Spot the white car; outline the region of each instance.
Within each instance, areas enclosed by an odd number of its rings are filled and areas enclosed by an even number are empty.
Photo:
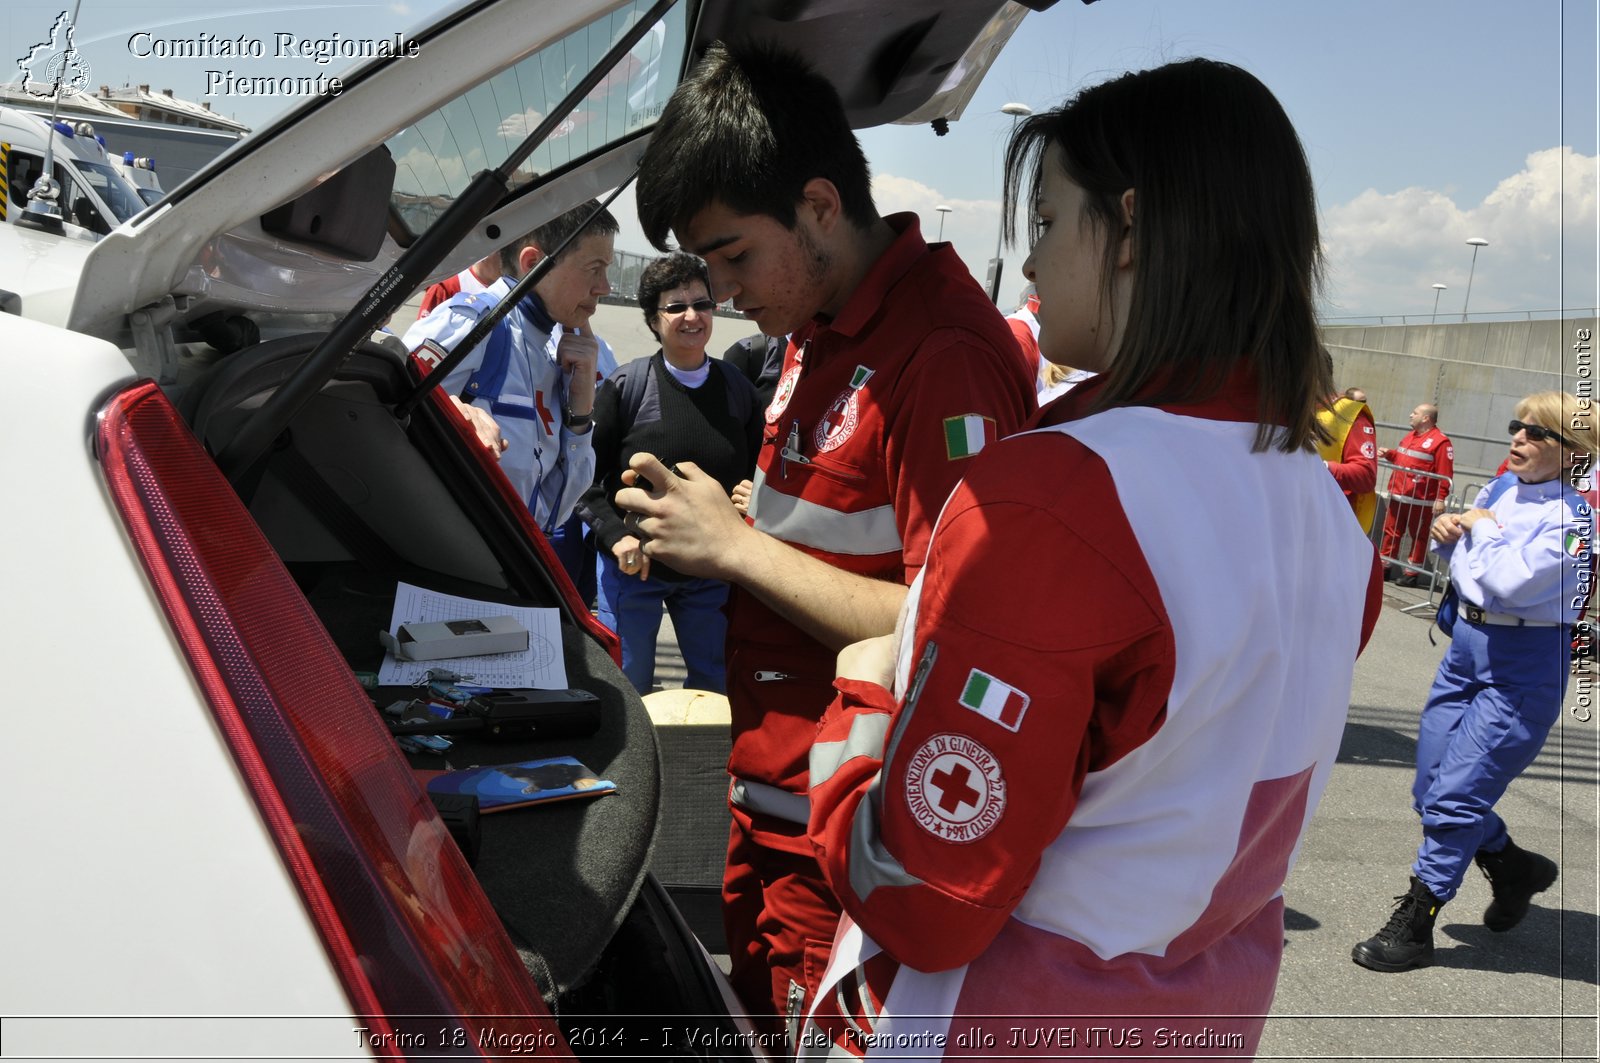
[[[4,424],[6,646],[11,685],[4,900],[9,922],[0,990],[8,1056],[289,1057],[544,1054],[748,1057],[759,1047],[664,889],[647,874],[662,780],[650,719],[617,666],[617,639],[589,615],[505,478],[437,391],[419,396],[412,362],[370,336],[423,281],[453,273],[536,223],[627,180],[680,74],[713,36],[761,36],[805,51],[843,88],[857,124],[956,117],[1025,8],[998,0],[792,0],[786,3],[473,0],[416,33],[415,57],[373,61],[351,74],[338,98],[317,98],[249,139],[92,246],[75,284],[35,267],[49,249],[0,225],[0,285],[22,303],[0,316],[0,358],[13,389]],[[354,672],[376,668],[399,581],[497,602],[557,608],[568,683],[599,697],[600,730],[590,737],[544,741],[453,734],[452,766],[570,753],[618,784],[616,795],[482,818],[476,864],[469,865],[412,771],[445,766],[439,756],[403,754]],[[503,180],[472,175],[501,166],[538,125],[556,130]]]

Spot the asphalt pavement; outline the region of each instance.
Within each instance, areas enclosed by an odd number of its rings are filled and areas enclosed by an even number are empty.
[[[1403,612],[1428,600],[1425,591],[1388,587],[1379,625],[1357,665],[1348,722],[1337,765],[1286,888],[1286,944],[1278,991],[1258,1056],[1261,1060],[1526,1060],[1597,1059],[1600,970],[1597,865],[1600,788],[1600,706],[1585,713],[1580,699],[1600,700],[1600,674],[1580,672],[1569,686],[1566,709],[1533,767],[1513,784],[1498,806],[1519,845],[1551,856],[1562,874],[1550,891],[1538,896],[1523,924],[1504,934],[1490,933],[1480,921],[1491,895],[1486,881],[1473,869],[1457,897],[1441,911],[1435,933],[1436,965],[1395,975],[1369,971],[1351,962],[1350,948],[1386,923],[1396,896],[1404,892],[1421,832],[1410,804],[1418,713],[1448,641],[1435,630],[1430,645],[1431,609]],[[664,622],[658,650],[657,685],[681,686],[684,671],[669,622]]]
[[[1519,845],[1548,855],[1559,863],[1562,875],[1551,890],[1538,896],[1524,923],[1505,934],[1490,933],[1480,920],[1491,896],[1487,881],[1474,869],[1436,922],[1434,967],[1386,975],[1355,966],[1350,947],[1380,929],[1406,884],[1421,832],[1410,806],[1418,715],[1447,642],[1436,630],[1429,645],[1431,608],[1409,615],[1401,610],[1424,600],[1423,592],[1389,587],[1377,630],[1357,666],[1349,716],[1338,763],[1286,888],[1286,950],[1278,991],[1261,1049],[1262,1059],[1437,1059],[1528,1060],[1597,1058],[1597,937],[1597,724],[1592,703],[1598,683],[1594,671],[1580,672],[1569,685],[1566,709],[1535,764],[1512,785],[1497,807]]]

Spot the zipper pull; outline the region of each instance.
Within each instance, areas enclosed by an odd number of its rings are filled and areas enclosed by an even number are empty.
[[[763,682],[780,681],[798,678],[798,677],[790,674],[771,670],[759,670],[754,673],[754,677],[757,682]]]

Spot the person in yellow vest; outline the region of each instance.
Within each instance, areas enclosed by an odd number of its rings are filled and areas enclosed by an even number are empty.
[[[1347,395],[1333,396],[1316,417],[1328,438],[1317,446],[1319,455],[1350,503],[1362,529],[1370,534],[1375,522],[1377,466],[1374,419],[1365,401],[1352,398]]]

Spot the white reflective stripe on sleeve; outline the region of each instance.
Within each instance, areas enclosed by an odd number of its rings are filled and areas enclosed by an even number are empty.
[[[881,886],[901,887],[924,885],[923,880],[907,872],[902,863],[885,847],[879,822],[879,812],[882,800],[882,773],[872,778],[866,797],[858,803],[851,825],[849,847],[849,879],[852,890],[864,904],[873,891]]]
[[[843,512],[766,488],[765,472],[757,469],[749,512],[755,528],[783,541],[839,554],[864,556],[898,552],[903,546],[892,506],[886,505],[856,512]]]
[[[1430,451],[1420,451],[1407,448],[1397,448],[1397,453],[1417,459],[1432,461],[1436,452]]]
[[[891,717],[888,713],[859,714],[852,722],[849,733],[842,742],[819,742],[813,745],[810,755],[809,775],[812,788],[825,782],[848,760],[861,756],[882,757]]]
[[[809,820],[810,806],[808,797],[791,793],[768,784],[735,778],[730,787],[729,796],[731,803],[748,811],[772,816],[789,822],[805,825]]]

